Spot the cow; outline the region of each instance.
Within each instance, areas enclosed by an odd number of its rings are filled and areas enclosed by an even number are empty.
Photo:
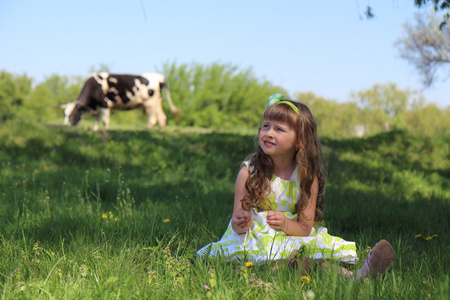
[[[171,110],[175,115],[179,115],[179,110],[173,105],[167,81],[163,74],[155,73],[145,73],[141,75],[113,74],[103,72],[93,74],[87,79],[77,100],[65,105],[65,114],[70,124],[75,125],[80,121],[83,113],[88,112],[93,114],[95,122],[94,130],[98,130],[98,115],[100,115],[105,128],[108,129],[109,123],[110,110],[128,110],[138,108],[142,108],[148,117],[148,128],[151,129],[158,123],[160,130],[164,131],[167,119],[162,107],[162,90],[165,89],[165,94]]]

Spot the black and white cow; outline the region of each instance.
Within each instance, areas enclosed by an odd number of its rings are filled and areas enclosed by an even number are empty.
[[[65,123],[69,123],[74,126],[80,121],[83,113],[88,112],[94,114],[95,122],[94,130],[98,130],[98,114],[107,130],[109,125],[110,110],[128,110],[138,108],[142,108],[145,112],[148,118],[148,126],[150,130],[157,122],[161,130],[164,130],[167,118],[162,107],[162,90],[165,89],[165,95],[168,101],[171,111],[175,114],[179,114],[179,110],[173,105],[167,81],[163,74],[155,73],[147,73],[140,75],[132,75],[101,73],[94,73],[85,83],[80,95],[76,101],[65,105]]]

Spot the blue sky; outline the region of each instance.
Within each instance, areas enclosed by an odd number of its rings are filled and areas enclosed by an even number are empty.
[[[134,74],[157,71],[165,62],[209,64],[213,62],[229,63],[244,69],[251,67],[258,78],[267,80],[288,90],[292,96],[297,92],[312,92],[319,96],[343,102],[349,100],[351,93],[371,88],[375,84],[394,82],[402,89],[422,90],[421,78],[415,68],[399,57],[398,49],[393,44],[404,34],[402,26],[405,22],[413,23],[416,9],[412,0],[380,1],[359,0],[349,1],[264,0],[194,1],[168,0],[88,0],[69,1],[65,0],[6,0],[0,2],[0,69],[17,74],[25,73],[39,82],[51,74],[88,76],[89,68],[103,64],[110,66],[111,72]],[[443,107],[450,105],[449,80],[444,81],[442,75],[433,87],[423,90],[427,102],[434,102]],[[366,5],[371,5],[376,15],[376,19],[366,20],[364,14]]]

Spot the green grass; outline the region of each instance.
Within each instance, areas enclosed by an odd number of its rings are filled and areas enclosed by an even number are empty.
[[[341,140],[323,139],[328,172],[325,208],[325,222],[330,234],[355,241],[361,261],[350,269],[358,268],[372,245],[382,238],[389,240],[396,251],[397,259],[392,273],[383,278],[357,283],[352,280],[345,281],[334,273],[316,271],[311,274],[309,283],[305,283],[282,262],[277,270],[270,265],[247,268],[218,259],[207,262],[192,260],[195,251],[206,244],[220,239],[228,223],[232,210],[234,183],[241,161],[253,150],[253,132],[235,130],[218,130],[168,127],[165,133],[147,130],[143,127],[113,127],[109,133],[93,133],[84,127],[70,128],[43,125],[21,120],[11,120],[0,125],[0,298],[5,299],[146,299],[253,299],[258,298],[281,299],[304,299],[310,289],[317,299],[449,299],[449,235],[450,165],[448,136],[425,137],[402,132],[393,132],[362,139]]]

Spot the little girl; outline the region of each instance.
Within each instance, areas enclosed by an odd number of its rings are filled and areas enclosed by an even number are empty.
[[[206,257],[220,255],[245,262],[249,261],[258,264],[274,260],[287,259],[300,248],[306,257],[322,261],[330,259],[342,262],[354,264],[358,261],[355,244],[327,234],[327,229],[319,224],[323,218],[323,212],[325,177],[322,169],[320,144],[318,139],[316,123],[309,109],[303,104],[284,99],[283,95],[275,94],[270,97],[263,115],[263,120],[259,133],[259,144],[255,153],[250,155],[244,160],[236,181],[233,214],[227,229],[220,241],[207,245],[198,251],[197,255]],[[363,278],[370,274],[382,273],[389,268],[395,257],[391,245],[383,240],[373,248],[364,265],[358,272],[357,277]],[[353,277],[352,272],[342,268],[343,273]],[[295,261],[295,257],[291,256],[291,262]]]

